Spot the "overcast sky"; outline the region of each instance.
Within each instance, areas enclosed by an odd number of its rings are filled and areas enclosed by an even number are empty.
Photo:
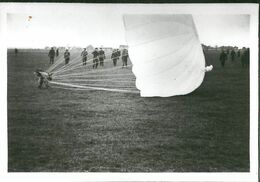
[[[125,32],[122,17],[123,14],[130,14],[135,13],[136,9],[138,13],[142,12],[142,8],[133,8],[132,6],[120,5],[110,5],[92,6],[88,5],[72,7],[68,5],[64,7],[60,6],[58,7],[52,6],[48,8],[41,6],[30,8],[20,11],[8,14],[7,19],[7,24],[8,34],[7,39],[8,47],[24,47],[35,48],[49,46],[79,46],[84,47],[90,44],[97,46],[108,46],[117,47],[122,44],[126,44],[125,37]],[[205,44],[213,46],[218,45],[235,45],[239,47],[248,46],[249,44],[249,25],[250,19],[249,15],[233,14],[224,14],[221,11],[220,14],[199,14],[197,13],[193,15],[195,24],[199,35],[200,41]],[[148,6],[143,9],[145,13],[152,13],[153,9]],[[164,13],[164,8],[156,9],[156,13]],[[168,8],[166,13],[171,13]],[[33,17],[30,20],[29,16]],[[174,14],[176,11],[172,11]]]

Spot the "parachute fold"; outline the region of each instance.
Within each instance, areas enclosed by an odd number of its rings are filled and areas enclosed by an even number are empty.
[[[133,65],[132,70],[136,77],[136,86],[140,91],[141,96],[146,97],[160,96],[164,97],[187,94],[193,91],[201,85],[205,74],[205,60],[202,49],[193,20],[192,15],[159,15],[139,14],[137,15],[124,15],[123,17],[126,34],[126,38],[129,48],[129,56]]]

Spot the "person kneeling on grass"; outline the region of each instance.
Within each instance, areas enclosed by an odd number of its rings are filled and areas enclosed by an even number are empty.
[[[38,78],[38,85],[39,83],[38,88],[40,88],[40,90],[43,86],[44,84],[47,89],[49,86],[48,84],[50,80],[51,82],[52,78],[52,73],[49,73],[45,72],[41,69],[37,69],[34,73]]]

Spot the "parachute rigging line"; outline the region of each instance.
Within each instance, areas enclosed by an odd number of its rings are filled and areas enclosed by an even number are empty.
[[[99,90],[106,91],[115,92],[130,93],[139,93],[139,91],[126,90],[120,89],[113,89],[101,87],[97,87],[87,86],[77,85],[68,83],[58,82],[52,81],[49,83],[59,85],[66,86],[74,88],[88,89],[95,90]]]

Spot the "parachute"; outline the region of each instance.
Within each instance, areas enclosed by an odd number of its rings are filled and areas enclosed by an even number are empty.
[[[140,91],[141,97],[151,97],[156,96],[165,97],[179,95],[184,95],[190,93],[200,86],[204,78],[205,72],[205,60],[192,15],[180,14],[168,14],[162,15],[140,14],[130,15],[124,15],[123,18],[126,34],[126,39],[129,47],[128,52],[133,66],[132,70],[136,78],[136,86]]]

